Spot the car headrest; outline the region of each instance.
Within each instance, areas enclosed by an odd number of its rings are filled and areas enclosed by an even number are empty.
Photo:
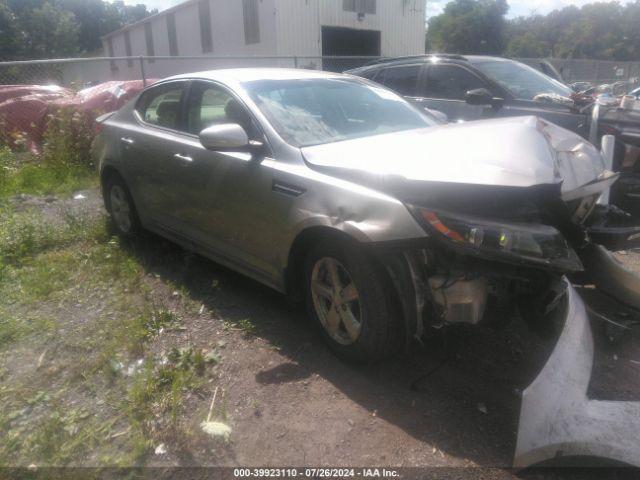
[[[168,101],[164,101],[157,106],[156,113],[158,119],[158,123],[163,126],[174,127],[176,126],[177,120],[179,115],[180,103],[179,101],[170,100]]]
[[[236,99],[231,99],[227,101],[225,108],[225,113],[227,120],[231,123],[236,123],[242,126],[243,128],[248,129],[251,124],[251,120],[249,116],[245,110],[242,106]]]

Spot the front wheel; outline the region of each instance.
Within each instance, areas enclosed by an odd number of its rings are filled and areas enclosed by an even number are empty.
[[[307,308],[329,346],[341,357],[347,360],[358,362],[371,362],[388,356],[396,351],[401,337],[401,325],[397,311],[393,303],[385,276],[356,244],[345,241],[323,241],[316,246],[307,258],[305,268]]]

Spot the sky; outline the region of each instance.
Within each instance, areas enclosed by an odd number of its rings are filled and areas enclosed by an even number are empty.
[[[555,9],[561,8],[565,6],[573,5],[580,6],[597,0],[507,0],[510,6],[509,17],[525,16],[534,13],[545,14]],[[185,0],[124,0],[128,4],[134,4],[143,3],[147,5],[149,9],[156,8],[162,10],[180,3]],[[429,18],[442,12],[443,8],[449,0],[427,0],[427,17]],[[621,0],[624,3],[631,0]]]

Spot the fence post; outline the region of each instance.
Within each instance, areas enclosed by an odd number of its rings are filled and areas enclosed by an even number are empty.
[[[141,56],[139,57],[141,76],[143,84],[143,87],[146,87],[147,85],[145,71],[144,64],[144,60],[143,56]]]

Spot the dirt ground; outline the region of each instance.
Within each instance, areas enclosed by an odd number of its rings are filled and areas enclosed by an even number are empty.
[[[152,448],[144,463],[151,466],[185,465],[300,466],[386,466],[509,467],[514,453],[519,411],[519,394],[535,376],[554,342],[542,341],[518,321],[506,329],[496,327],[458,328],[432,332],[425,343],[397,359],[375,366],[355,367],[341,362],[324,346],[300,307],[291,306],[283,296],[209,261],[189,253],[151,234],[142,239],[123,246],[144,269],[144,281],[153,298],[162,299],[181,320],[181,328],[159,333],[149,348],[156,353],[188,343],[204,350],[215,346],[220,356],[213,379],[201,389],[186,394],[181,414],[195,432],[206,415],[215,386],[219,405],[223,406],[231,433],[228,441],[212,445],[206,437],[195,435],[179,446],[163,439],[163,449]],[[640,346],[636,325],[623,332],[605,329],[601,321],[593,320],[598,351],[590,393],[596,398],[640,400]],[[585,289],[581,291],[609,317],[630,324],[632,319],[605,298]],[[21,208],[39,208],[54,220],[61,202],[24,198],[17,201]],[[97,191],[89,191],[73,204],[95,216],[104,215]],[[92,316],[91,298],[75,308],[68,320],[74,324]],[[640,252],[626,252],[619,260],[640,272]],[[2,383],[11,382],[15,375],[29,375],[32,358],[3,379]],[[496,471],[491,478],[510,478],[512,473]]]

